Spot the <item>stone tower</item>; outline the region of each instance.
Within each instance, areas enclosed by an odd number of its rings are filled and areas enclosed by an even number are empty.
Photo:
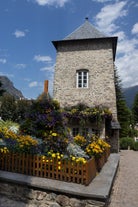
[[[54,84],[54,90],[53,92],[54,98],[60,102],[61,107],[76,105],[78,103],[83,103],[91,107],[98,105],[101,105],[109,107],[113,115],[113,119],[117,121],[116,96],[115,90],[114,73],[114,64],[116,53],[117,41],[117,37],[108,37],[103,34],[96,29],[92,25],[88,20],[88,18],[86,18],[85,22],[78,28],[73,32],[62,40],[56,41],[52,41],[57,51],[57,56],[55,69]]]

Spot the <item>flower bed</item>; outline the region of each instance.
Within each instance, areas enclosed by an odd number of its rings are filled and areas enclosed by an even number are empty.
[[[4,126],[4,121],[2,121],[2,125],[0,128],[0,170],[2,170],[19,173],[46,178],[55,179],[63,181],[72,182],[88,185],[96,175],[97,171],[99,172],[106,161],[109,155],[110,149],[110,145],[106,141],[102,139],[97,135],[89,135],[85,137],[79,134],[75,137],[71,137],[68,128],[64,131],[62,127],[57,129],[50,130],[43,134],[43,139],[26,134],[22,134],[22,131],[16,129],[16,127],[13,128],[12,126],[8,127]]]
[[[72,182],[87,185],[93,180],[96,175],[97,170],[96,167],[95,159],[93,158],[90,159],[84,163],[80,162],[66,160],[60,160],[60,159],[43,156],[24,154],[19,154],[1,152],[0,155],[0,170],[3,170],[18,173],[46,178],[55,179],[63,181]]]

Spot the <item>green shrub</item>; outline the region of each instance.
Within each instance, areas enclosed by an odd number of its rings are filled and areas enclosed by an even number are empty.
[[[134,142],[134,150],[137,151],[138,151],[138,142]]]
[[[134,140],[132,138],[128,137],[123,137],[125,138],[121,138],[120,141],[120,149],[128,149],[129,146],[131,150],[132,149],[133,149],[134,144]]]

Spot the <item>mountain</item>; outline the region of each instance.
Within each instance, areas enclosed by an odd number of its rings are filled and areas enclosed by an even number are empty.
[[[0,81],[2,84],[1,89],[4,89],[6,93],[7,93],[14,96],[16,100],[17,99],[24,99],[24,97],[21,91],[15,88],[12,82],[5,76],[0,76]]]
[[[126,102],[128,107],[131,108],[133,104],[134,100],[135,97],[138,92],[138,85],[130,87],[126,88],[123,88],[123,91]]]
[[[1,89],[3,89],[7,92],[12,95],[17,99],[23,99],[25,98],[20,90],[16,89],[11,81],[5,76],[0,76],[0,81],[2,84]],[[131,108],[133,104],[135,96],[138,92],[138,85],[130,87],[127,88],[123,88],[123,90],[122,88],[124,96],[128,107]]]

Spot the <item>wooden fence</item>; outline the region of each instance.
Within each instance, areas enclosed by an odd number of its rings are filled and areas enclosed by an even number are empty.
[[[0,153],[0,170],[8,171],[28,175],[59,180],[64,181],[77,183],[87,185],[91,182],[96,175],[97,170],[95,160],[96,159],[92,158],[85,163],[85,164],[73,162],[74,161],[62,160],[54,159],[47,157],[35,155],[23,154],[2,153]]]
[[[95,158],[97,171],[100,172],[106,161],[107,161],[110,154],[110,148],[106,148],[105,152],[102,154],[103,155],[98,158]]]

